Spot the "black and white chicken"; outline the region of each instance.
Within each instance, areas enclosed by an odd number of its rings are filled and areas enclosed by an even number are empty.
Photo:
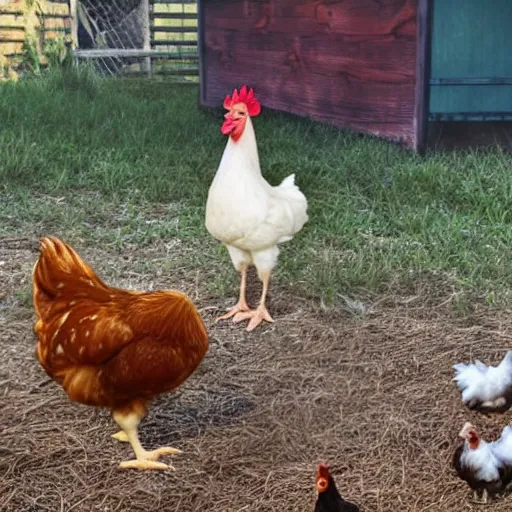
[[[487,503],[489,495],[503,491],[512,480],[512,427],[507,426],[503,430],[500,438],[493,442],[487,442],[480,437],[478,431],[471,423],[467,422],[458,435],[464,439],[464,443],[457,448],[453,457],[453,466],[460,478],[467,482],[474,493],[475,500],[478,500],[478,495],[481,491],[483,503]]]

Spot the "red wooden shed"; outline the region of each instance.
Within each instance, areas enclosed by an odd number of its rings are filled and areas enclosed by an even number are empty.
[[[245,83],[254,89],[263,106],[292,113],[403,143],[417,149],[422,147],[426,134],[428,93],[427,80],[429,8],[429,0],[199,0],[199,31],[201,103],[207,106],[220,106],[225,95]]]

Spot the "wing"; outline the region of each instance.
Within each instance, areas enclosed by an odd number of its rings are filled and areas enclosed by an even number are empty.
[[[177,292],[154,292],[141,295],[127,308],[127,320],[131,328],[136,334],[133,341],[121,347],[120,351],[104,365],[104,377],[118,398],[136,396],[150,397],[176,388],[187,379],[203,359],[208,347],[208,335],[204,324],[196,308],[187,296]]]
[[[83,299],[79,301],[69,301],[67,310],[54,313],[46,323],[40,323],[36,328],[39,337],[38,354],[40,362],[50,373],[71,365],[99,365],[114,357],[123,347],[133,341],[134,333],[124,318],[122,303],[99,305],[95,302],[87,299]]]
[[[296,233],[300,230],[308,219],[306,212],[307,206],[305,199],[301,202],[279,190],[280,187],[275,187],[270,196],[265,214],[259,223],[253,225],[245,231],[243,239],[234,241],[233,245],[239,246],[250,252],[261,251],[285,242],[291,240]]]

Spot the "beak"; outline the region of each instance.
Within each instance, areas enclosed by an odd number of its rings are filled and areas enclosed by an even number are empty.
[[[236,126],[236,124],[231,114],[229,112],[224,115],[225,120],[223,124],[222,123],[221,131],[224,135],[228,135],[232,133]]]

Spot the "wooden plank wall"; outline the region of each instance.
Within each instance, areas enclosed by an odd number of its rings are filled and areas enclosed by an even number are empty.
[[[30,8],[24,0],[13,0],[0,4],[0,56],[13,61],[22,54],[22,49],[26,34],[31,33],[39,34],[44,26],[43,39],[50,39],[70,33],[70,21],[67,0],[57,0],[51,1],[41,0],[39,4],[42,10],[38,11],[36,6]]]
[[[264,106],[306,116],[326,122],[413,145],[415,141],[416,29],[417,6],[414,0],[200,0],[202,104],[220,107],[225,94],[244,83],[254,87]]]

